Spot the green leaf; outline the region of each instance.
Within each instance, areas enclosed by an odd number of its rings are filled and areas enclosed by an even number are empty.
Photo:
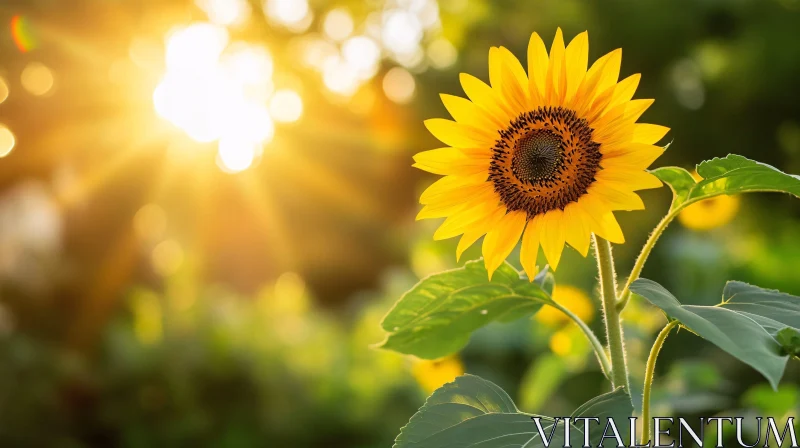
[[[782,376],[788,359],[786,348],[777,339],[781,334],[783,339],[794,333],[786,332],[787,328],[797,331],[800,327],[800,298],[772,290],[768,290],[739,282],[728,282],[724,290],[722,303],[717,306],[704,306],[682,305],[676,298],[660,285],[648,279],[637,279],[631,286],[631,291],[645,298],[664,311],[670,317],[677,320],[685,327],[754,368],[765,376],[773,387],[776,387]],[[789,338],[789,348],[793,347]]]
[[[538,282],[531,282],[506,263],[500,266],[490,282],[482,260],[467,262],[464,267],[432,275],[419,282],[398,301],[383,320],[382,326],[389,334],[380,347],[428,359],[435,359],[455,353],[466,345],[472,332],[494,321],[509,322],[535,313],[545,304],[554,303]],[[541,279],[546,286],[547,273]]]
[[[469,447],[494,448],[531,448],[544,446],[532,417],[540,417],[545,435],[549,438],[554,419],[548,417],[536,416],[519,411],[508,395],[497,385],[473,375],[464,375],[436,390],[402,430],[394,443],[394,448],[465,448]],[[633,410],[628,395],[621,389],[594,399],[579,408],[572,416],[600,417],[604,426],[606,421],[601,417],[611,416],[627,421]],[[563,420],[559,420],[550,442],[552,447],[565,446]],[[570,430],[570,445],[583,446],[583,429],[573,425]],[[592,432],[597,432],[597,425],[593,423]],[[602,426],[597,436],[602,436]]]
[[[634,409],[630,397],[621,386],[613,391],[596,397],[585,403],[573,412],[571,419],[582,417],[599,418],[601,427],[590,431],[590,438],[591,446],[598,447],[602,441],[604,447],[616,447],[617,444],[614,438],[607,438],[603,441],[603,434],[607,419],[612,419],[617,428],[620,436],[627,446],[630,434],[630,423],[629,418],[633,413]],[[608,436],[614,435],[610,430]]]
[[[696,183],[691,174],[684,169],[675,167],[666,167],[653,170],[653,174],[670,186],[674,193],[671,211],[675,211],[697,201],[720,195],[727,195],[750,192],[784,192],[800,197],[800,176],[785,173],[769,165],[748,159],[742,156],[731,154],[724,158],[716,158],[700,163],[697,167],[697,172],[703,179]]]
[[[675,167],[664,167],[651,170],[653,174],[669,186],[673,192],[673,200],[671,206],[671,210],[677,210],[687,199],[692,189],[696,184],[692,174],[683,168]]]
[[[776,336],[776,339],[781,346],[784,352],[785,353],[795,357],[800,357],[800,332],[793,328],[788,327],[779,331]]]

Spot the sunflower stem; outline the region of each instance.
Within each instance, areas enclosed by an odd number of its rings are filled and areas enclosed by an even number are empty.
[[[642,413],[643,430],[640,443],[643,445],[649,443],[651,424],[650,419],[651,391],[653,382],[655,365],[657,358],[666,339],[671,330],[678,325],[678,321],[673,321],[663,328],[657,337],[652,347],[647,361],[645,375],[643,390]]]
[[[604,316],[611,361],[611,380],[613,388],[623,387],[630,391],[628,379],[623,333],[617,305],[616,290],[616,279],[611,244],[606,240],[594,234],[596,255],[598,266]]]
[[[612,370],[610,362],[606,354],[602,344],[592,330],[576,315],[572,311],[554,301],[551,305],[565,314],[580,328],[587,338],[592,346],[598,359],[602,370],[605,376],[610,379]]]
[[[671,210],[658,224],[650,235],[638,257],[634,265],[623,289],[620,295],[619,300],[616,305],[617,310],[622,311],[628,303],[631,294],[630,289],[632,282],[638,279],[649,256],[656,243],[666,228],[677,215],[678,210]]]

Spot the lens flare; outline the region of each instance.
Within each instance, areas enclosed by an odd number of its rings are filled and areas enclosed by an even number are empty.
[[[27,18],[19,15],[16,15],[12,17],[10,24],[12,39],[18,50],[22,53],[26,53],[38,47],[38,42],[33,32],[32,26]]]

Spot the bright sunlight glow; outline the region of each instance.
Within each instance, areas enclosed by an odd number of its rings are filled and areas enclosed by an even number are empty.
[[[272,98],[270,104],[270,112],[274,120],[280,122],[288,123],[297,121],[301,117],[303,110],[303,105],[302,100],[298,93],[292,90],[285,89],[276,92]]]
[[[162,117],[184,131],[192,139],[201,143],[219,142],[219,165],[227,171],[236,172],[249,168],[264,145],[273,139],[274,127],[267,104],[272,93],[273,60],[266,48],[238,42],[228,45],[229,37],[225,28],[207,23],[197,23],[173,32],[168,38],[166,48],[166,73],[154,91],[153,99],[156,112]]]

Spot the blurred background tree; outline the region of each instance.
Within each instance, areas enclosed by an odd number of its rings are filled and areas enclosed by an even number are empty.
[[[700,160],[733,152],[764,161],[788,172],[800,173],[800,67],[800,0],[673,1],[665,2],[550,0],[371,0],[367,1],[245,0],[8,0],[0,4],[0,441],[5,446],[282,446],[387,447],[430,389],[464,371],[481,375],[508,389],[527,411],[558,415],[602,391],[601,376],[576,328],[545,315],[534,321],[482,329],[459,357],[428,364],[368,348],[383,338],[377,322],[401,293],[422,276],[454,265],[452,241],[431,242],[432,225],[414,223],[416,193],[433,179],[411,169],[411,154],[437,145],[421,124],[424,118],[446,116],[437,93],[461,94],[457,73],[465,71],[487,78],[487,48],[503,44],[522,57],[532,30],[549,39],[560,25],[568,36],[589,29],[592,58],[621,46],[624,50],[622,74],[643,73],[639,97],[658,99],[644,119],[670,126],[673,145],[658,163],[690,167]],[[724,279],[733,278],[799,295],[800,205],[786,196],[760,196],[698,205],[670,229],[645,272],[688,303],[717,303]],[[660,360],[654,412],[693,415],[736,409],[785,415],[797,412],[797,364],[790,364],[784,387],[773,393],[757,374],[683,331],[667,344]],[[594,263],[569,252],[557,274],[563,303],[590,322],[595,315]],[[629,241],[618,249],[620,263],[627,265],[669,201],[666,190],[647,193],[648,211],[618,214]],[[637,301],[626,312],[633,364],[642,362],[663,317]],[[480,256],[475,247],[463,259]]]

